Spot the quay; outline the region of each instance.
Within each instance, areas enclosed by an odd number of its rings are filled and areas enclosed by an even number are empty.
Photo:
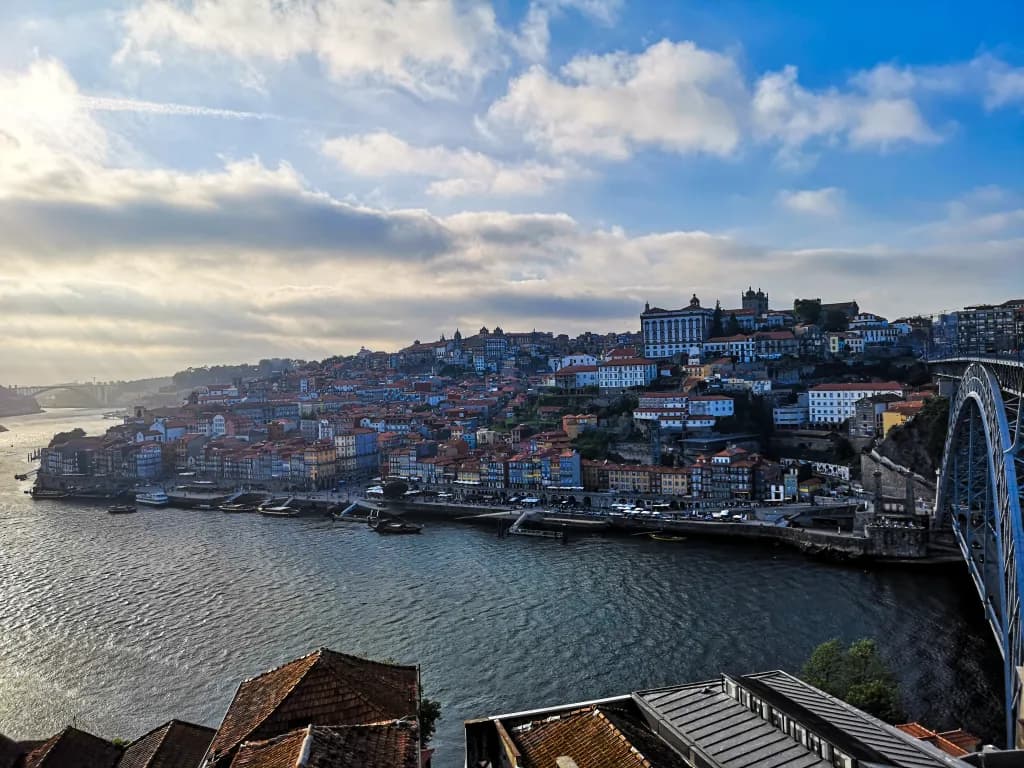
[[[303,507],[303,516],[322,515],[354,505],[365,514],[384,511],[419,521],[446,521],[467,524],[494,526],[500,534],[535,535],[542,538],[564,538],[571,531],[578,535],[626,535],[657,533],[689,537],[723,539],[735,543],[765,543],[792,547],[806,554],[828,560],[923,565],[945,565],[962,561],[959,551],[933,539],[928,528],[915,521],[883,516],[876,520],[870,513],[862,518],[862,502],[843,502],[826,505],[792,504],[768,507],[736,507],[737,519],[708,519],[693,511],[621,514],[606,506],[547,509],[540,507],[523,508],[506,504],[416,498],[385,502],[350,493],[319,491],[287,494]],[[216,510],[221,504],[256,491],[215,489],[205,490],[184,489],[179,486],[168,490],[170,507]],[[63,501],[94,501],[131,493],[131,489],[93,489],[76,489]],[[348,519],[361,519],[363,515],[351,515]]]

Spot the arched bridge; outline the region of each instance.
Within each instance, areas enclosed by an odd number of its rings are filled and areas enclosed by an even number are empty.
[[[1024,437],[1021,406],[1024,395],[1024,364],[1019,360],[995,357],[961,357],[933,360],[930,364],[944,389],[951,394],[949,424],[938,487],[934,525],[951,527],[962,551],[1004,661],[1006,727],[1008,747],[1024,739],[1024,726],[1021,693],[1024,676],[1024,620],[1021,603],[1024,594],[1024,525],[1020,479],[1024,477]]]
[[[101,384],[56,384],[58,385],[34,386],[20,386],[14,387],[15,393],[25,396],[35,396],[49,392],[60,391],[74,392],[82,395],[97,406],[110,404],[111,387]]]

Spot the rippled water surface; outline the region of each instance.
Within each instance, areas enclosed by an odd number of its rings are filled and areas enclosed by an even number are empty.
[[[785,550],[730,546],[711,542],[658,543],[636,538],[588,538],[563,546],[546,540],[500,539],[488,530],[456,525],[430,524],[421,537],[383,537],[354,524],[165,509],[112,517],[100,506],[31,500],[12,475],[26,470],[25,455],[58,431],[80,425],[92,434],[108,426],[95,411],[60,410],[34,416],[0,419],[12,431],[0,434],[0,732],[23,738],[46,736],[71,721],[103,735],[131,738],[172,717],[217,725],[239,681],[322,645],[358,654],[420,664],[427,694],[442,701],[444,716],[435,742],[439,766],[462,765],[462,719],[583,699],[712,676],[721,671],[746,672],[780,667],[796,671],[815,645],[832,637],[875,636],[900,673],[910,714],[936,727],[963,725],[998,739],[1001,720],[1000,662],[964,573],[953,571],[866,570],[817,563]]]

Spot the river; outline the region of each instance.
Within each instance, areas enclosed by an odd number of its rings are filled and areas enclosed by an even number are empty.
[[[819,563],[787,550],[695,541],[661,543],[639,538],[581,538],[566,546],[547,540],[498,537],[490,530],[453,524],[430,524],[421,536],[383,537],[355,524],[167,509],[111,517],[98,505],[32,500],[13,476],[28,469],[26,454],[58,432],[79,426],[94,435],[110,425],[96,410],[66,409],[2,420],[11,431],[0,434],[0,731],[16,738],[44,738],[70,722],[106,737],[134,738],[171,717],[217,725],[240,680],[319,647],[421,665],[424,691],[444,705],[435,744],[437,767],[462,766],[462,719],[712,677],[722,670],[739,673],[778,668],[796,671],[817,643],[833,638],[875,637],[901,678],[909,715],[934,727],[965,726],[992,741],[1002,729],[1001,662],[964,571],[873,569]]]

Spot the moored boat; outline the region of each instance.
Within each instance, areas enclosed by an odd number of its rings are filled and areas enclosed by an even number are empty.
[[[256,504],[239,503],[235,503],[228,503],[222,504],[217,508],[221,511],[227,513],[253,513],[259,510]]]
[[[107,512],[110,514],[126,514],[135,513],[137,510],[136,506],[125,504],[123,505],[115,505],[108,507]]]
[[[168,506],[170,499],[164,490],[160,488],[138,489],[135,494],[135,503],[150,506],[159,507]]]
[[[369,526],[379,534],[418,534],[422,532],[423,526],[419,524],[410,522],[397,518],[374,517],[369,519]]]
[[[53,489],[42,489],[34,488],[29,492],[33,499],[58,499],[70,497],[70,492]]]
[[[663,533],[653,532],[648,534],[649,538],[656,541],[665,542],[679,542],[687,540],[685,536],[672,535]]]
[[[280,506],[262,507],[258,510],[261,515],[273,517],[295,517],[299,516],[299,510],[293,507],[285,505]]]

